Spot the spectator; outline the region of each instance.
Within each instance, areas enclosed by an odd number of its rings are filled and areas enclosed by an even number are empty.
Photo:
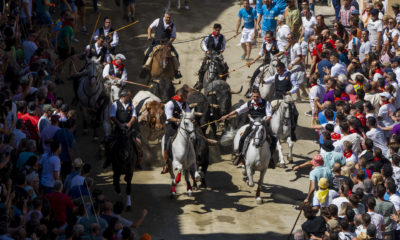
[[[44,154],[40,160],[40,162],[39,162],[42,167],[42,174],[40,182],[44,193],[49,193],[53,192],[55,181],[60,179],[61,162],[59,156],[61,149],[60,150],[60,145],[57,141],[53,141],[50,145],[50,152]]]

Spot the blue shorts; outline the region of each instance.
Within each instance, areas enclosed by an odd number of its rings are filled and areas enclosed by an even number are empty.
[[[136,0],[123,0],[123,4],[126,6],[128,6],[132,4],[135,4]]]
[[[50,12],[37,12],[37,23],[40,27],[42,25],[46,25],[48,26],[53,24],[52,18],[51,17],[49,13]]]

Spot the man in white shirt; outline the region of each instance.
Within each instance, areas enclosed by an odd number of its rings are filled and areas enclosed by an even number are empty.
[[[371,12],[371,17],[368,22],[367,28],[369,32],[369,38],[371,45],[372,48],[372,52],[376,52],[378,53],[380,52],[380,48],[382,44],[381,35],[382,29],[383,31],[383,26],[382,22],[378,17],[380,12],[376,9],[372,9]]]
[[[331,69],[325,68],[324,67],[324,71],[326,74],[330,74],[331,77],[338,78],[338,76],[342,74],[347,75],[347,69],[345,65],[345,64],[339,62],[339,54],[336,52],[332,52],[330,58],[331,63],[334,65]]]
[[[314,100],[317,99],[319,103],[323,104],[323,100],[325,93],[325,88],[317,83],[319,79],[317,74],[315,77],[311,77],[310,81],[311,87],[309,91],[309,98],[312,111],[314,114]]]
[[[118,100],[120,91],[123,86],[125,86],[127,79],[127,72],[125,67],[123,63],[126,59],[124,55],[120,54],[117,54],[112,62],[106,65],[103,70],[103,77],[106,81],[105,83],[107,88],[110,92],[111,101],[113,102],[117,100]]]
[[[393,71],[396,75],[396,79],[399,83],[400,79],[400,57],[396,56],[396,57],[391,58],[390,63],[391,61],[391,67]]]
[[[371,117],[370,116],[367,120],[367,126],[370,130],[366,133],[367,138],[371,139],[373,141],[374,145],[374,147],[379,147],[382,151],[382,152],[385,157],[388,151],[388,147],[387,147],[385,135],[383,130],[377,127],[377,122],[375,118]]]
[[[381,126],[386,127],[393,125],[394,122],[390,115],[395,113],[396,109],[394,107],[389,101],[391,97],[390,93],[386,92],[383,92],[379,94],[381,98],[382,103],[378,113],[378,119],[381,123],[380,122]],[[389,139],[391,136],[391,131],[384,131],[386,139]]]
[[[342,145],[345,141],[348,141],[352,143],[352,151],[357,154],[361,153],[362,150],[361,145],[363,138],[357,133],[350,133],[350,128],[348,123],[346,122],[342,122],[340,125],[340,129],[342,133],[341,141]]]
[[[86,48],[86,57],[90,59],[94,57],[94,58],[99,59],[100,63],[104,65],[105,65],[111,62],[111,59],[109,51],[105,45],[105,37],[101,35],[97,36],[96,42],[91,45],[87,45]]]
[[[282,14],[277,17],[277,25],[278,23],[276,35],[277,44],[279,51],[277,55],[280,59],[285,65],[286,66],[288,66],[290,60],[289,59],[290,56],[287,54],[289,42],[288,43],[287,37],[290,33],[290,28],[289,26],[285,24],[285,18]]]
[[[75,176],[71,179],[71,183],[70,184],[69,189],[65,189],[67,193],[71,188],[72,188],[75,186],[80,186],[84,184],[84,182],[85,178],[89,176],[91,169],[91,165],[87,163],[86,163],[82,166],[81,173]]]
[[[290,62],[288,66],[288,70],[290,70],[292,75],[294,75],[297,80],[299,87],[302,92],[303,96],[307,97],[308,95],[303,83],[305,79],[305,68],[303,62],[303,56],[302,49],[300,44],[291,32],[287,37],[290,47],[289,52],[290,50]],[[298,92],[297,93],[297,99],[299,100],[301,99],[300,95],[300,91]]]
[[[118,33],[113,30],[115,30],[111,25],[111,20],[109,17],[105,17],[104,20],[104,26],[96,30],[95,34],[93,36],[93,40],[96,40],[98,36],[103,35],[101,36],[105,36],[106,45],[112,54],[115,54],[115,48],[118,46],[119,42],[119,38]],[[110,34],[108,34],[112,32],[114,33]]]
[[[369,54],[371,50],[371,45],[369,39],[368,41],[369,33],[367,29],[363,29],[361,35],[361,43],[359,55],[360,63],[364,63],[365,61],[365,55]]]
[[[374,197],[372,196],[370,196],[367,200],[366,204],[367,210],[368,208],[367,212],[371,217],[371,224],[373,224],[376,228],[377,232],[376,236],[378,239],[382,239],[382,232],[386,231],[385,230],[384,217],[380,214],[376,213],[374,210],[376,205],[376,201]]]

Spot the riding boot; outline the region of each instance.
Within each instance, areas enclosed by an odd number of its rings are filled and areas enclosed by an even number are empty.
[[[169,168],[168,164],[169,166],[168,161],[168,155],[167,150],[164,150],[163,152],[163,156],[165,163],[165,164],[161,173],[161,174],[165,174],[167,173],[169,169],[167,168]]]

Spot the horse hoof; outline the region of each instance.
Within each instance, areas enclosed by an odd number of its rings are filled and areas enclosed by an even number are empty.
[[[192,190],[189,189],[187,192],[188,196],[191,197],[192,197],[193,193]]]
[[[131,206],[126,206],[126,207],[125,211],[128,212],[132,211],[131,210]]]
[[[257,197],[256,199],[256,203],[259,205],[261,205],[263,202],[261,197]]]
[[[247,183],[249,187],[254,187],[254,183],[250,184],[248,181]]]
[[[281,168],[287,168],[286,164],[282,163],[278,163],[277,166]]]

